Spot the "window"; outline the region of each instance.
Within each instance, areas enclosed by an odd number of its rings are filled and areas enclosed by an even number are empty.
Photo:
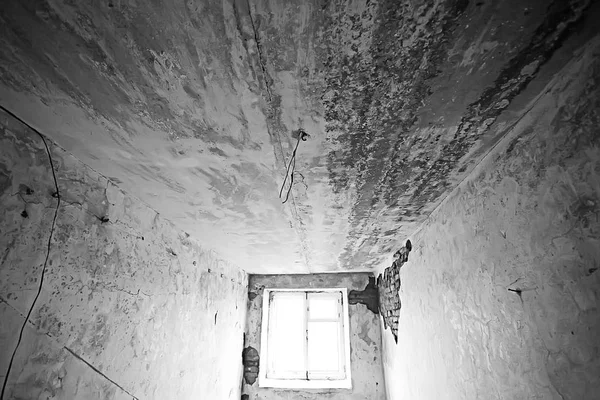
[[[346,289],[264,289],[264,296],[261,341],[261,363],[259,373],[259,385],[263,387],[296,388],[351,388],[349,329],[348,316],[347,293]]]

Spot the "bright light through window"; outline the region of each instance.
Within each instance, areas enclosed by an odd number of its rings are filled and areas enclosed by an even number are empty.
[[[264,303],[262,327],[261,362],[259,380],[259,385],[266,387],[308,388],[349,388],[351,384],[349,361],[349,340],[347,294],[346,289],[292,290],[284,290],[266,289],[264,293]]]

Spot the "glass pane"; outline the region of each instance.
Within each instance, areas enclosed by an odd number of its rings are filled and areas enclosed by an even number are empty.
[[[338,319],[340,310],[339,304],[341,296],[340,292],[333,292],[329,293],[308,293],[309,307],[309,319],[313,320],[316,319]]]
[[[293,372],[298,372],[300,376],[305,375],[305,358],[304,353],[306,337],[305,336],[304,319],[305,311],[305,294],[297,292],[272,292],[272,301],[270,307],[268,348],[269,368],[267,375],[271,377],[281,376]]]
[[[336,371],[340,370],[340,353],[342,346],[340,345],[341,337],[340,333],[341,324],[338,322],[308,322],[308,363],[309,370],[314,372],[321,371]]]

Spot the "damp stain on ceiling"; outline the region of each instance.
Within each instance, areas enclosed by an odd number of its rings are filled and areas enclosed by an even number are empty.
[[[374,270],[388,261],[395,250],[522,115],[547,82],[590,35],[589,22],[600,14],[590,0],[573,1],[363,0],[218,0],[99,0],[84,2],[69,0],[5,0],[0,5],[0,103],[52,138],[69,152],[174,222],[177,226],[250,273],[299,273]],[[281,197],[292,187],[286,204],[279,195],[293,149],[298,145],[295,162]],[[311,136],[306,142],[296,140],[300,128]]]

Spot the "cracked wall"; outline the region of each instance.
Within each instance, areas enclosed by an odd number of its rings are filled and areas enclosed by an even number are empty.
[[[596,37],[575,53],[567,66],[545,87],[518,124],[506,127],[506,135],[498,145],[413,236],[414,251],[402,269],[402,310],[398,327],[398,345],[388,330],[383,332],[383,359],[389,399],[597,399],[600,392],[600,355],[598,350],[600,275],[597,271],[600,259],[600,38]]]
[[[27,325],[11,371],[6,398],[17,399],[45,398],[62,399],[198,399],[239,399],[240,362],[246,309],[247,277],[243,271],[225,262],[212,251],[204,248],[154,211],[48,141],[59,187],[60,201],[41,293]],[[38,288],[54,215],[58,202],[48,156],[40,137],[8,114],[0,112],[0,311],[0,375],[4,376],[21,327]]]
[[[384,380],[381,359],[381,332],[377,317],[364,303],[349,304],[352,389],[313,389],[309,390],[260,388],[258,380],[250,384],[246,378],[242,383],[242,392],[250,400],[288,399],[293,400],[327,399],[334,400],[385,400]],[[369,284],[373,276],[365,273],[339,274],[285,275],[250,275],[248,289],[248,301],[245,348],[255,348],[260,354],[260,347],[263,295],[264,288],[346,288],[350,291],[363,291]],[[251,370],[249,377],[254,376]]]

